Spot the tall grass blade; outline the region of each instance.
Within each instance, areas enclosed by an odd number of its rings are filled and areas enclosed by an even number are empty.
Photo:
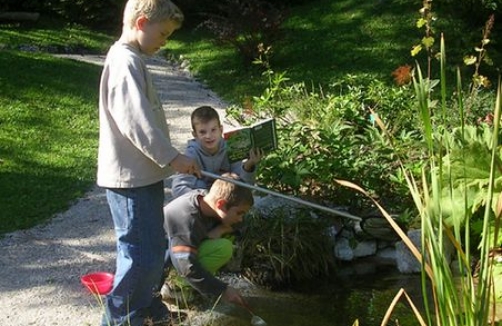
[[[418,321],[421,326],[427,326],[427,324],[422,317],[419,310],[418,309],[413,302],[413,301],[406,292],[402,287],[395,296],[392,302],[386,312],[383,319],[382,320],[381,326],[384,326],[388,324],[393,311],[395,307],[403,295],[406,299],[408,303],[412,309],[414,314]]]

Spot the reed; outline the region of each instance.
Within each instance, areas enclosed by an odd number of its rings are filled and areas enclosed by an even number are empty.
[[[455,102],[448,104],[446,88],[446,52],[443,38],[441,38],[440,65],[440,80],[432,80],[423,77],[420,66],[416,67],[413,82],[418,112],[421,119],[424,144],[427,159],[423,163],[420,176],[414,175],[404,164],[400,164],[421,222],[421,250],[414,245],[378,202],[373,201],[422,265],[422,289],[425,309],[421,313],[415,306],[404,290],[399,291],[390,306],[381,324],[386,326],[396,302],[403,298],[407,300],[420,325],[457,326],[476,326],[495,325],[496,304],[494,282],[492,249],[498,247],[499,220],[502,209],[502,194],[495,188],[496,184],[500,151],[498,140],[500,119],[502,86],[499,80],[493,114],[493,122],[491,136],[487,141],[491,150],[491,160],[489,166],[489,177],[486,188],[476,193],[465,191],[459,196],[455,189],[468,189],[467,184],[469,177],[468,147],[463,148],[461,154],[454,157],[456,166],[460,166],[464,176],[460,178],[452,174],[452,146],[450,126],[446,123],[447,114],[452,112],[450,105],[458,109],[460,137],[464,141],[466,134],[463,118],[465,111],[460,72],[457,74]],[[483,209],[481,233],[479,243],[472,244],[470,219],[473,211],[473,196],[483,196],[480,201]],[[368,196],[364,189],[350,182],[338,180],[339,184],[352,188]],[[471,267],[474,256],[479,256],[478,270],[475,274]],[[432,100],[433,88],[440,84],[439,100]],[[385,134],[390,137],[382,121],[377,118],[376,122]],[[454,248],[453,260],[447,250],[449,244]],[[457,218],[451,213],[461,211],[463,218]]]

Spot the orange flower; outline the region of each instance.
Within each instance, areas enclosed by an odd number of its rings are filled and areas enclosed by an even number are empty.
[[[409,65],[404,65],[399,67],[392,72],[392,75],[394,78],[395,83],[399,86],[405,85],[410,83],[411,82],[412,72],[412,67]]]

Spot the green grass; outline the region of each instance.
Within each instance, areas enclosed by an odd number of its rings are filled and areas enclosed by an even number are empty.
[[[4,50],[0,52],[0,128],[0,234],[33,226],[49,218],[67,207],[93,185],[95,178],[96,152],[98,135],[97,90],[100,72],[99,67],[73,61],[60,59],[47,55]]]
[[[419,15],[420,1],[403,5],[396,4],[392,1],[373,1],[359,2],[351,0],[340,1],[318,0],[293,8],[284,25],[284,39],[273,46],[273,54],[271,60],[271,69],[280,72],[286,71],[291,82],[304,82],[309,85],[326,87],[331,83],[349,74],[369,74],[392,84],[391,72],[399,66],[406,64],[414,65],[415,59],[425,65],[425,58],[423,54],[413,59],[410,53],[412,46],[418,44],[424,35],[415,25]],[[191,66],[197,77],[226,100],[238,104],[244,97],[260,95],[267,84],[257,67],[246,67],[231,47],[215,47],[207,35],[187,29],[181,29],[168,46],[174,55],[182,55],[190,60]],[[467,24],[461,19],[451,16],[446,12],[437,14],[436,33],[444,32],[449,46],[449,56],[453,66],[460,64],[462,56],[467,53],[473,53],[473,47],[481,40],[480,25],[475,29]]]
[[[98,88],[101,69],[97,66],[70,60],[56,58],[44,52],[104,53],[113,40],[112,36],[92,31],[78,26],[51,21],[41,21],[31,26],[16,24],[0,25],[0,222],[0,234],[31,227],[48,220],[57,213],[66,209],[95,184],[98,131]]]
[[[48,22],[42,21],[33,26],[16,24],[0,25],[0,48],[4,48],[18,50],[21,48],[31,47],[45,51],[63,53],[67,52],[78,53],[104,53],[110,45],[112,41],[112,37],[106,34],[89,30],[79,26],[68,24],[62,24],[58,22]]]

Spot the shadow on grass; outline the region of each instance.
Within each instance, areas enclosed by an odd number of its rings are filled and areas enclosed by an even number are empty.
[[[20,229],[28,228],[48,219],[54,214],[68,207],[77,198],[92,187],[95,177],[95,164],[98,134],[97,94],[99,82],[100,68],[93,65],[58,59],[48,55],[10,51],[0,51],[0,87],[2,91],[0,95],[0,203],[0,234]]]

